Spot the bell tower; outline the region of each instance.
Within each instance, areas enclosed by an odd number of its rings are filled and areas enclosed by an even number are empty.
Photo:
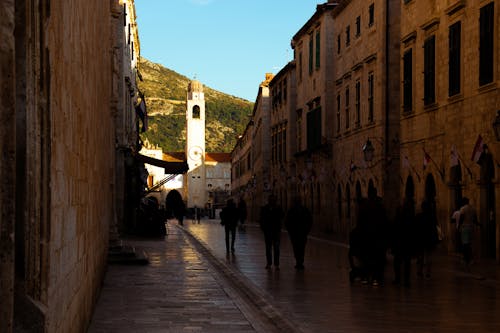
[[[206,195],[205,147],[205,102],[203,90],[203,86],[198,80],[192,80],[188,85],[186,107],[186,153],[189,169],[186,175],[185,190],[186,188],[187,207],[191,208],[195,206],[203,208],[207,200]]]

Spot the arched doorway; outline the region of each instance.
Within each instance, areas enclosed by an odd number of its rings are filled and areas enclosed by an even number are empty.
[[[373,181],[371,178],[369,181],[367,193],[376,193],[376,189],[373,183]]]
[[[462,188],[461,184],[462,178],[462,174],[461,165],[459,160],[457,160],[455,165],[451,167],[449,172],[450,174],[449,184],[450,190],[450,198],[452,211],[458,210],[461,206],[463,194],[462,193]]]
[[[414,199],[415,195],[415,187],[413,179],[411,175],[410,174],[407,178],[406,182],[405,193],[405,198],[411,199],[410,198]]]
[[[486,144],[483,147],[483,152],[478,162],[480,166],[480,194],[479,219],[482,226],[481,229],[481,252],[483,257],[490,258],[496,258],[496,221],[495,192],[495,187],[492,179],[495,177],[495,167],[493,157]]]
[[[362,194],[361,185],[359,181],[358,182],[357,180],[355,189],[356,191],[356,200],[359,202],[362,198]]]

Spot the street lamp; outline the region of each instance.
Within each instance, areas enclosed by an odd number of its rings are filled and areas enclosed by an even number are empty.
[[[371,162],[373,159],[375,150],[373,145],[370,139],[367,139],[366,143],[363,145],[362,149],[364,156],[364,160],[367,162]]]
[[[493,127],[496,139],[498,140],[496,141],[500,141],[500,110],[497,110],[497,115],[494,122],[493,123]]]

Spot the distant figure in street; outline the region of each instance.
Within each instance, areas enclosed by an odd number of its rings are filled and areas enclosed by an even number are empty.
[[[186,207],[181,195],[177,190],[171,190],[167,195],[165,202],[168,216],[171,216],[177,219],[180,225],[183,225],[183,223]]]
[[[458,207],[458,209],[454,211],[451,217],[451,223],[456,225],[455,226],[455,230],[454,234],[453,239],[455,246],[455,250],[457,254],[461,254],[462,253],[462,249],[460,231],[460,218],[461,216],[460,211],[460,207]]]
[[[350,234],[350,238],[349,261],[351,266],[350,281],[352,282],[357,278],[361,278],[362,283],[366,284],[371,281],[374,286],[377,286],[384,282],[384,274],[386,259],[386,253],[388,245],[388,229],[386,213],[381,198],[377,196],[377,192],[375,188],[370,188],[368,194],[368,198],[361,198],[358,203],[357,224]]]
[[[266,269],[271,268],[274,258],[274,265],[276,269],[279,269],[280,252],[280,241],[282,224],[282,220],[284,216],[283,210],[277,204],[277,199],[272,193],[268,198],[268,203],[261,208],[259,221],[260,227],[264,234],[265,242],[266,260],[267,262]]]
[[[304,270],[304,263],[305,249],[307,238],[312,226],[312,217],[308,209],[300,202],[300,197],[296,196],[293,199],[292,207],[287,212],[285,220],[285,226],[288,232],[289,236],[291,242],[296,263],[295,269],[300,270]]]
[[[413,198],[405,198],[402,206],[398,210],[397,215],[392,227],[392,253],[394,257],[393,267],[394,269],[394,284],[401,285],[401,275],[403,275],[403,282],[405,287],[410,287],[411,258],[415,255],[415,206]]]
[[[196,220],[198,224],[200,224],[201,218],[201,209],[195,205],[194,207],[195,219]]]
[[[285,220],[285,227],[288,232],[288,235],[292,244],[293,252],[295,259],[295,269],[300,270],[304,270],[304,258],[307,240],[307,236],[311,230],[312,222],[312,216],[308,209],[300,202],[300,198],[297,196],[293,198],[292,208],[291,206],[287,213]]]
[[[478,222],[477,214],[475,209],[470,203],[468,198],[464,197],[462,200],[462,206],[460,209],[460,218],[459,227],[461,239],[462,246],[463,258],[467,270],[469,270],[473,255],[472,246],[474,227],[475,225],[480,226]]]
[[[238,203],[239,221],[239,228],[241,231],[245,231],[245,224],[247,217],[247,209],[245,199],[244,201],[243,197],[240,197],[240,199]]]
[[[439,241],[437,229],[437,218],[434,210],[430,202],[426,200],[424,200],[421,205],[421,212],[416,215],[417,251],[417,276],[421,278],[424,277],[424,267],[425,269],[425,278],[430,278],[432,262],[432,255]]]
[[[226,253],[229,254],[229,249],[233,254],[235,251],[235,241],[236,227],[238,222],[239,214],[238,210],[235,203],[233,199],[228,199],[226,205],[220,213],[221,225],[223,225],[225,229],[225,235]],[[231,244],[229,237],[231,233]]]

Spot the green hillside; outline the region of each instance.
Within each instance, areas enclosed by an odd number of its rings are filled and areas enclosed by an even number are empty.
[[[187,87],[190,79],[160,65],[141,58],[139,68],[143,81],[138,82],[139,88],[145,95],[149,119],[149,130],[141,134],[142,140],[146,139],[151,143],[159,145],[165,151],[183,151],[185,146],[185,115]],[[242,133],[248,121],[253,109],[253,103],[243,99],[220,92],[204,86],[206,105],[206,152],[230,152],[234,146],[238,135]]]

